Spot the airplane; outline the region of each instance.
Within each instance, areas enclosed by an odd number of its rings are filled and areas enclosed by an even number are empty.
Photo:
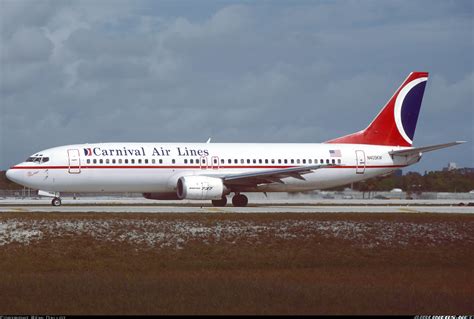
[[[26,161],[13,166],[6,173],[7,178],[19,184],[38,190],[38,195],[52,197],[51,205],[61,206],[60,192],[140,192],[146,199],[163,200],[211,200],[214,206],[226,206],[227,196],[233,192],[232,203],[236,208],[248,205],[248,198],[242,193],[255,192],[295,192],[325,189],[360,181],[382,175],[418,162],[424,153],[464,143],[460,141],[421,147],[413,147],[413,139],[424,92],[428,77],[428,72],[411,72],[371,123],[363,130],[321,143],[210,143],[210,139],[205,143],[103,143],[68,145],[47,149],[33,154]]]

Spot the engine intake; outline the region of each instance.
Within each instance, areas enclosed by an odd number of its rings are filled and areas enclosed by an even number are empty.
[[[225,193],[226,189],[223,183],[222,179],[213,177],[201,176],[185,176],[179,178],[177,182],[177,197],[180,199],[210,200],[221,199]]]

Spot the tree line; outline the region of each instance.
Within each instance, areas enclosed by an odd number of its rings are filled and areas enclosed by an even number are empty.
[[[400,176],[393,174],[375,178],[353,184],[353,189],[361,191],[389,191],[395,188],[399,188],[403,191],[410,193],[435,192],[469,192],[474,189],[474,169],[466,168],[462,168],[449,171],[434,171],[426,172],[422,175],[416,172],[410,172],[404,175]],[[345,185],[341,188],[343,189],[351,185]]]

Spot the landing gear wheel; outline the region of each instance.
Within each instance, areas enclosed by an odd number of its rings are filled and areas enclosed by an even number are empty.
[[[61,199],[57,197],[53,198],[52,203],[51,201],[52,206],[61,206]]]
[[[243,207],[247,206],[248,202],[248,198],[244,195],[240,194],[236,194],[232,199],[232,204],[236,207]]]
[[[227,200],[226,196],[223,196],[222,199],[218,200],[212,200],[212,205],[216,207],[222,207],[226,206],[227,202]]]

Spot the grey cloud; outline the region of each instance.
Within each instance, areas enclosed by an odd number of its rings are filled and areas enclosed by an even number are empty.
[[[113,81],[120,81],[129,79],[146,77],[148,72],[148,66],[143,63],[126,60],[124,61],[120,59],[116,60],[109,58],[105,59],[98,59],[91,61],[80,63],[78,70],[78,75],[81,81],[96,81],[100,82]]]
[[[16,31],[12,36],[3,49],[4,55],[2,58],[2,64],[21,63],[27,63],[43,61],[47,61],[52,53],[53,45],[49,39],[44,34],[41,30],[32,28],[27,30],[23,28]]]
[[[5,0],[0,2],[1,16],[1,24],[0,33],[3,37],[7,37],[21,29],[39,28],[45,26],[51,18],[55,16],[62,5],[62,1],[46,0],[41,1],[19,0]]]
[[[65,43],[66,47],[73,52],[77,57],[94,59],[95,57],[102,56],[113,57],[122,56],[130,59],[136,57],[145,56],[149,55],[154,45],[150,36],[138,34],[125,35],[117,34],[108,34],[98,33],[94,30],[80,29],[70,35],[70,36]]]

